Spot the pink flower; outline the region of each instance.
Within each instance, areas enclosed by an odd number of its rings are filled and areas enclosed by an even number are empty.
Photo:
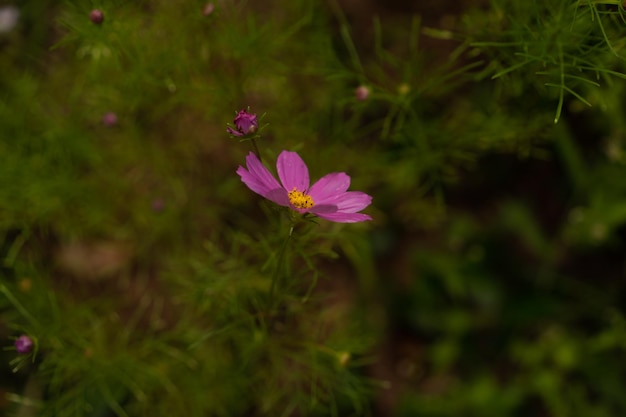
[[[372,219],[368,214],[357,213],[371,204],[372,197],[362,192],[356,191],[347,191],[350,184],[350,178],[346,173],[340,172],[327,174],[309,187],[309,175],[307,166],[297,153],[288,151],[282,151],[277,160],[277,171],[281,184],[276,179],[252,151],[246,158],[247,169],[241,166],[237,169],[237,173],[245,184],[253,191],[279,205],[287,207],[302,214],[311,213],[321,218],[334,222],[349,223],[360,222]]]
[[[227,131],[228,133],[234,136],[241,137],[250,134],[255,133],[258,127],[258,123],[256,114],[249,113],[245,110],[240,110],[234,120],[236,130],[228,126]]]

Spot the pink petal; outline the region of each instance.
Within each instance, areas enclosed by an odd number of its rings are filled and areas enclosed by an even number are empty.
[[[372,220],[371,216],[361,213],[344,213],[338,212],[336,213],[323,213],[317,214],[319,217],[330,221],[342,223],[350,223],[361,222],[365,221]]]
[[[365,193],[358,191],[353,191],[345,193],[334,202],[337,204],[339,212],[350,213],[355,213],[362,210],[371,204],[372,200],[371,196]]]
[[[295,188],[300,191],[305,192],[309,186],[309,175],[307,166],[296,152],[282,151],[277,160],[277,172],[282,184],[287,191],[291,191]]]
[[[317,203],[310,211],[315,214],[319,213],[315,210],[319,207],[337,206],[337,212],[350,213],[355,213],[365,208],[371,204],[372,197],[362,192],[356,191],[349,191],[351,192],[346,192],[327,199],[318,206],[317,201],[313,200]],[[328,212],[328,210],[323,208],[324,212]]]
[[[231,134],[231,135],[239,137],[243,136],[243,134],[238,131],[237,131],[230,127],[227,127],[227,133]]]
[[[247,170],[241,166],[237,169],[237,173],[245,184],[253,191],[274,202],[280,205],[289,206],[289,202],[286,191],[282,188],[278,182],[265,166],[261,163],[256,155],[251,151],[246,159]]]
[[[237,173],[241,178],[242,182],[244,182],[251,190],[260,195],[265,196],[270,190],[267,185],[254,175],[241,166],[237,169]]]
[[[270,190],[264,197],[277,204],[286,207],[290,207],[290,204],[287,192],[281,186],[281,188]]]
[[[350,182],[350,177],[346,174],[342,172],[328,174],[321,178],[315,183],[311,187],[308,193],[313,199],[316,205],[325,203],[326,199],[333,198],[345,192],[349,188]]]
[[[320,205],[316,204],[312,208],[307,210],[307,211],[315,214],[326,213],[335,213],[338,211],[338,207],[336,205],[328,204],[324,204]]]

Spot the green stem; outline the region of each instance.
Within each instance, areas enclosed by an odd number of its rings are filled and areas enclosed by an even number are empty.
[[[262,162],[261,155],[256,141],[255,138],[252,138],[250,139],[252,143],[254,148],[254,152],[259,160],[260,161]]]
[[[9,301],[27,320],[31,322],[31,325],[36,326],[40,324],[26,309],[13,295],[5,285],[0,285],[0,292],[4,294]]]
[[[287,247],[291,239],[293,232],[295,224],[292,222],[290,227],[288,236],[283,243],[278,256],[276,265],[272,279],[270,290],[270,304],[273,308],[275,300],[275,294],[276,290],[279,285],[279,281],[280,277],[281,267]]]

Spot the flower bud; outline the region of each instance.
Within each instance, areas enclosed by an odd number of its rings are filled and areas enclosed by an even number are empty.
[[[204,7],[202,12],[204,16],[208,16],[212,14],[215,8],[214,4],[212,3],[207,3]]]
[[[401,95],[406,95],[411,91],[411,87],[410,85],[406,83],[403,83],[398,86],[398,93]]]
[[[361,85],[355,89],[355,95],[356,99],[360,101],[364,101],[367,100],[370,94],[370,90],[367,86]]]
[[[227,130],[228,133],[234,136],[241,137],[246,135],[255,133],[258,127],[257,115],[249,113],[245,110],[240,110],[234,120],[235,129],[228,127]]]
[[[94,9],[90,12],[89,16],[90,20],[95,24],[100,24],[102,23],[104,19],[104,15],[102,11],[98,9]]]
[[[25,278],[21,280],[20,280],[18,286],[19,284],[19,289],[23,292],[29,292],[32,288],[32,280],[29,278]]]
[[[337,354],[337,358],[338,362],[341,367],[345,368],[351,358],[351,354],[346,351],[342,351],[344,352],[338,352]]]
[[[32,340],[29,336],[23,335],[22,335],[16,339],[15,344],[16,351],[20,354],[25,354],[29,353],[32,349],[34,344]]]
[[[165,202],[164,200],[160,198],[157,198],[152,201],[151,207],[154,212],[160,212],[164,210],[165,206]]]
[[[110,127],[114,126],[118,123],[118,119],[117,115],[113,112],[106,112],[102,117],[102,122],[105,126]]]

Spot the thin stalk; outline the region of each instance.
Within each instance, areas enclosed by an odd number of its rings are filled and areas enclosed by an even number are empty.
[[[565,73],[563,58],[562,47],[560,43],[558,43],[559,50],[560,66],[560,72],[561,76],[559,100],[557,107],[556,115],[554,121],[555,124],[558,123],[562,110],[564,102]]]
[[[259,160],[261,163],[262,161],[262,160],[260,152],[256,141],[255,138],[251,138],[251,141],[253,145],[254,151],[254,152]]]
[[[26,309],[13,295],[5,285],[0,285],[0,292],[4,294],[5,296],[22,315],[23,316],[35,326],[39,326],[38,320],[33,317]]]
[[[276,265],[272,279],[270,290],[270,303],[272,306],[274,305],[275,293],[278,286],[280,277],[281,267],[286,251],[288,245],[291,239],[293,232],[295,224],[292,222],[290,227],[288,236],[283,243],[278,256]]]

